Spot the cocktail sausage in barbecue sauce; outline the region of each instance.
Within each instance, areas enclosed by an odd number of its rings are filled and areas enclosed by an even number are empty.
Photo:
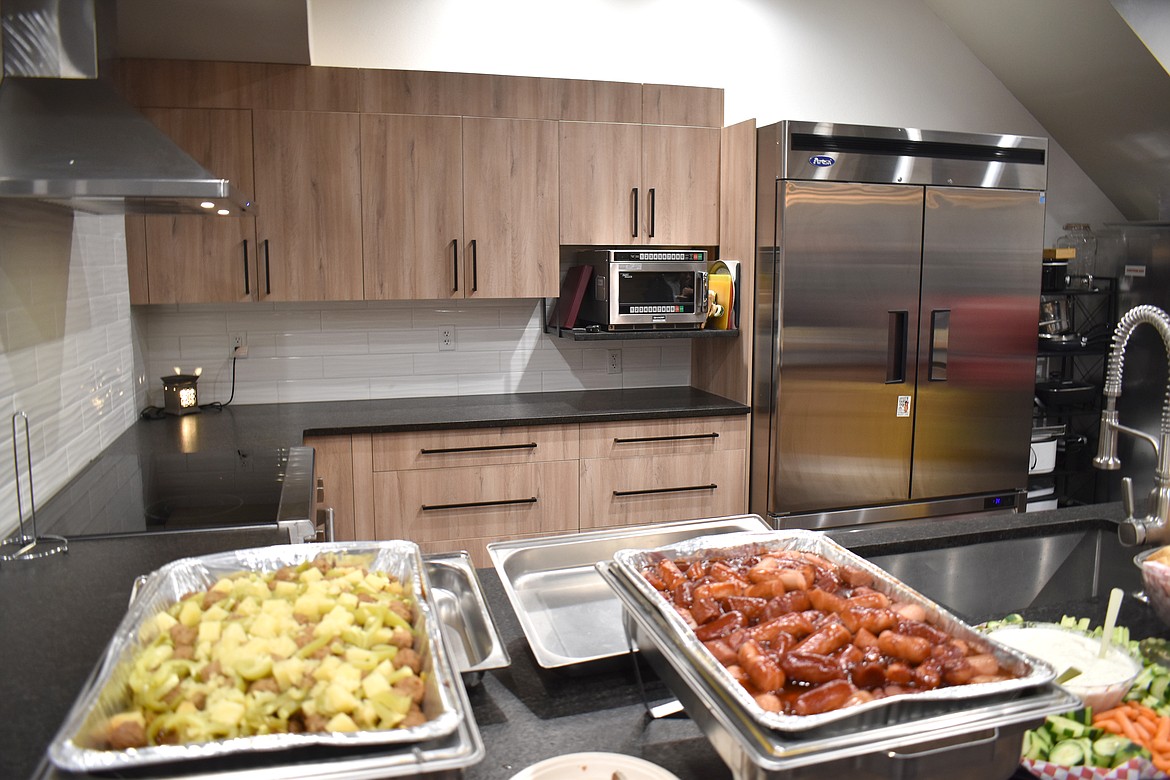
[[[865,570],[835,564],[816,554],[779,549],[740,557],[711,556],[695,560],[663,560],[642,570],[646,579],[671,603],[711,653],[764,709],[791,715],[813,715],[892,695],[1012,677],[986,649],[953,637],[930,622],[920,605],[892,602],[888,595],[874,588],[874,578]]]

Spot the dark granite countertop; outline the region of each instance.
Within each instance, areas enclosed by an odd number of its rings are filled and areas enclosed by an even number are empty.
[[[303,403],[230,406],[187,416],[139,420],[43,506],[38,506],[38,532],[68,536],[116,533],[127,530],[125,518],[143,515],[145,466],[151,457],[185,453],[233,453],[252,454],[301,444],[306,436],[419,430],[697,417],[747,414],[750,407],[688,386],[638,389]]]
[[[684,716],[656,719],[648,717],[631,658],[616,658],[556,671],[538,667],[494,570],[479,571],[489,604],[512,661],[507,668],[486,673],[468,694],[487,751],[483,760],[463,773],[469,780],[505,780],[524,767],[551,756],[584,751],[608,751],[640,756],[670,770],[684,780],[728,777],[732,775],[697,726]],[[21,778],[31,773],[125,609],[131,578],[158,565],[168,555],[193,553],[187,540],[138,536],[137,540],[78,541],[67,559],[41,568],[4,566],[0,572],[6,602],[27,593],[36,594],[15,607],[7,604],[0,611],[0,627],[7,638],[27,623],[29,635],[6,647],[7,673],[0,684],[0,714],[7,727],[0,746],[0,777]],[[1025,539],[1040,534],[1084,530],[1112,534],[1121,509],[1115,504],[1019,515],[1005,513],[834,530],[829,534],[866,557],[1000,540]],[[1030,619],[1051,620],[1065,613],[1102,620],[1105,598],[1068,594],[1070,599],[1023,612]],[[1146,605],[1130,597],[1123,608],[1121,620],[1138,637],[1167,633]],[[670,698],[669,690],[642,667],[651,701]],[[1108,574],[1097,578],[1084,571],[1098,593],[1106,593],[1113,583]],[[36,776],[63,777],[43,765]],[[995,572],[988,572],[990,588],[1001,584]],[[162,546],[147,555],[145,545]]]

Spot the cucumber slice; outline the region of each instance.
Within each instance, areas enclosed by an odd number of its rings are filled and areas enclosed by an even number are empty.
[[[1056,743],[1049,753],[1048,762],[1062,766],[1076,766],[1086,763],[1086,756],[1082,744],[1077,739],[1068,739]]]
[[[1069,717],[1058,715],[1048,717],[1047,721],[1055,738],[1063,740],[1083,737],[1087,735],[1089,728],[1083,724]]]
[[[1121,748],[1129,742],[1128,738],[1113,734],[1109,734],[1099,738],[1092,743],[1092,750],[1095,756],[1099,756],[1107,759],[1111,762]]]

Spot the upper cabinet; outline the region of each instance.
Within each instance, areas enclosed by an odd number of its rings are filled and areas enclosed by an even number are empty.
[[[467,297],[507,298],[556,296],[559,286],[559,259],[557,233],[557,122],[492,118],[465,118],[463,140],[464,178],[464,234],[467,245],[465,268],[469,268]]]
[[[253,217],[179,216],[128,217],[127,222],[127,242],[130,267],[132,303],[248,302],[257,299],[255,225]],[[220,109],[148,108],[142,112],[201,165],[232,181],[244,192],[253,193],[252,112],[246,110]]]
[[[367,299],[513,298],[556,295],[557,284],[557,141],[556,122],[518,119],[367,114],[362,117],[363,232],[365,249],[365,294]]]
[[[558,294],[559,244],[652,244],[713,246],[719,243],[719,164],[723,90],[610,82],[448,73],[219,62],[122,60],[114,70],[119,89],[200,162],[256,198],[255,218],[127,218],[132,303],[549,297]]]
[[[560,243],[572,245],[645,244],[710,246],[718,244],[720,132],[717,128],[564,122],[560,126]]]
[[[360,121],[357,113],[306,111],[258,110],[253,112],[256,174],[257,238],[260,242],[259,267],[260,301],[363,300],[363,281],[361,162]]]

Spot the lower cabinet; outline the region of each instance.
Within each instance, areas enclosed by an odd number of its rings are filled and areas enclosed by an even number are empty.
[[[746,512],[746,417],[712,417],[664,420],[430,431],[305,438],[305,445],[315,447],[317,475],[324,480],[325,503],[334,507],[338,539],[410,539],[425,552],[467,551],[477,567],[491,565],[485,547],[491,542],[617,526],[740,514]]]

